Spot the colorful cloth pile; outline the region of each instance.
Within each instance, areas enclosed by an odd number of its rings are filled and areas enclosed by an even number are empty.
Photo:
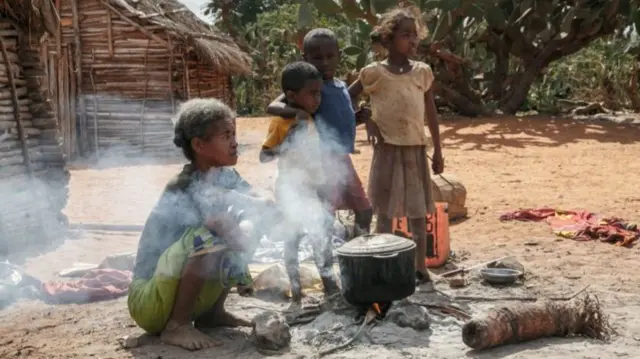
[[[42,297],[48,303],[63,304],[78,303],[76,304],[86,303],[117,298],[126,295],[132,279],[132,273],[126,270],[108,269],[94,269],[89,271],[79,280],[64,282],[51,282],[43,283],[41,287]]]
[[[614,243],[618,246],[631,246],[634,242],[640,238],[640,230],[638,225],[616,217],[599,215],[591,212],[579,210],[580,211],[562,210],[550,208],[541,208],[537,209],[525,209],[507,213],[500,216],[500,220],[505,221],[511,220],[526,221],[546,221],[551,227],[556,235],[566,238],[582,241],[595,240],[599,240],[603,242]]]

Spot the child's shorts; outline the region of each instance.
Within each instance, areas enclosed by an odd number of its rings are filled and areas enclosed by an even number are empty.
[[[194,320],[210,310],[218,300],[225,289],[238,284],[247,285],[251,283],[251,278],[248,271],[241,263],[232,263],[237,253],[229,252],[225,243],[205,228],[201,227],[186,230],[182,237],[165,251],[159,258],[156,270],[152,278],[148,279],[137,278],[130,284],[128,299],[128,307],[131,316],[138,325],[148,333],[158,333],[163,330],[170,316],[177,293],[180,279],[183,268],[189,258],[205,254],[220,252],[225,252],[220,268],[220,274],[217,278],[206,282],[196,301],[194,309]]]

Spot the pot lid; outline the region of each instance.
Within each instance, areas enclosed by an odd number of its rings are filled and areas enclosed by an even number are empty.
[[[408,250],[413,248],[416,246],[414,242],[405,238],[390,234],[369,234],[355,238],[339,247],[336,251],[337,255],[356,256],[362,256],[388,254]]]

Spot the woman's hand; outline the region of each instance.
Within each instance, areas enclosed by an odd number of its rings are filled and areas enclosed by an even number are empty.
[[[366,124],[370,119],[371,121],[371,112],[368,108],[364,107],[355,112],[356,126],[360,125],[361,124]]]
[[[254,228],[253,223],[245,220],[239,222],[231,212],[222,212],[208,217],[205,223],[206,227],[211,230],[224,239],[231,250],[238,251],[246,251],[251,249],[253,245],[252,241]]]
[[[365,122],[366,129],[368,142],[371,144],[375,147],[384,143],[384,140],[382,136],[379,128],[376,123],[369,119],[369,120]]]

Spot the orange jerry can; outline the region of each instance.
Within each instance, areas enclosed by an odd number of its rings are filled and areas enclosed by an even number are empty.
[[[438,268],[444,265],[448,259],[450,254],[449,220],[448,215],[448,204],[445,202],[435,202],[436,213],[427,215],[426,220],[427,242],[426,265],[429,268]],[[407,238],[411,238],[411,231],[406,217],[394,218],[392,222],[392,232],[397,235]]]

